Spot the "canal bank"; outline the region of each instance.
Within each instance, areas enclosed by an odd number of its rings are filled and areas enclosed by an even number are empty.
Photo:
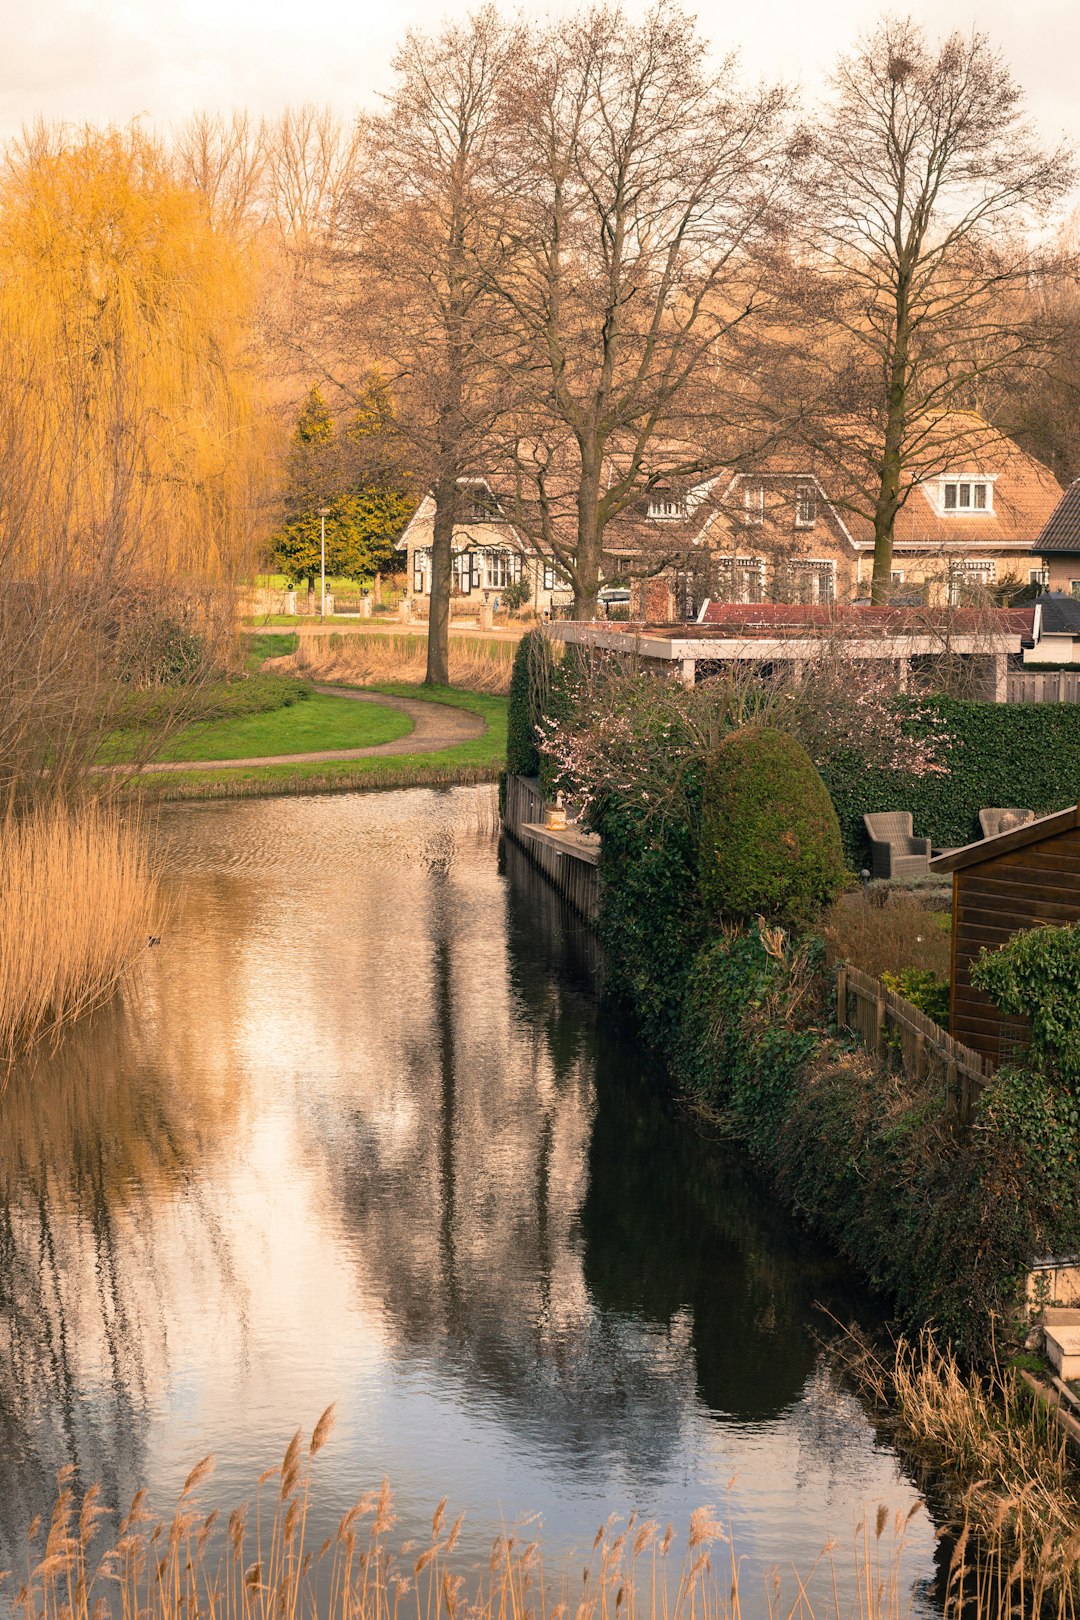
[[[218,1469],[201,1496],[207,1510],[244,1500],[295,1429],[337,1402],[338,1427],[320,1459],[309,1534],[316,1546],[358,1494],[391,1477],[400,1540],[425,1537],[441,1496],[467,1512],[456,1556],[475,1571],[504,1523],[541,1515],[546,1569],[587,1551],[602,1520],[635,1508],[684,1534],[694,1508],[726,1503],[746,1571],[743,1611],[765,1617],[764,1572],[810,1567],[831,1535],[847,1549],[866,1504],[915,1512],[901,1573],[905,1594],[934,1577],[933,1527],[899,1461],[820,1350],[821,1306],[872,1323],[873,1306],[833,1254],[791,1224],[734,1153],[698,1140],[629,1032],[599,1014],[594,936],[510,846],[499,856],[491,788],[173,807],[161,815],[173,916],[137,987],[56,1055],[13,1077],[1,1105],[5,1452],[0,1465],[2,1564],[10,1564],[30,1517],[49,1506],[57,1466],[73,1461],[83,1484],[101,1478],[107,1504],[123,1510],[138,1485],[165,1511],[197,1457],[213,1451]]]

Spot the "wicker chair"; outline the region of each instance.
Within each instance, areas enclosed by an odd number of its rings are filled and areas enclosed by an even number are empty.
[[[913,837],[913,818],[911,812],[898,812],[863,815],[864,822],[870,843],[873,877],[891,879],[928,873],[931,842],[929,838]]]
[[[1003,832],[1026,825],[1035,819],[1035,813],[1031,810],[1015,808],[985,808],[979,811],[979,821],[984,839],[994,837]]]

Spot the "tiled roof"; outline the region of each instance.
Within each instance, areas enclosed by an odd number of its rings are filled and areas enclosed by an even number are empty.
[[[1041,612],[1042,630],[1043,634],[1080,636],[1080,601],[1074,599],[1061,593],[1045,593],[1038,599]]]
[[[1040,555],[1080,553],[1080,479],[1076,479],[1067,488],[1045,525],[1039,537],[1036,548]]]

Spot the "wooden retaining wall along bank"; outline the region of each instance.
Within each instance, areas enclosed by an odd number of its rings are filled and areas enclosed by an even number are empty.
[[[598,842],[572,828],[562,835],[541,832],[547,809],[537,779],[508,774],[506,781],[504,824],[505,831],[575,910],[590,923],[595,921],[599,908]]]

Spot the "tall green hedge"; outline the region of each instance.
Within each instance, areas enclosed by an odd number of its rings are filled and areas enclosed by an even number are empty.
[[[870,769],[850,755],[827,762],[822,771],[839,818],[847,858],[855,865],[863,865],[867,848],[862,818],[864,814],[893,810],[911,810],[915,832],[943,848],[961,845],[981,837],[978,810],[992,806],[1028,808],[1041,815],[1065,808],[1080,796],[1080,704],[984,704],[937,698],[932,706],[949,736],[947,773],[917,776],[904,772]]]
[[[549,640],[540,629],[533,629],[522,638],[516,650],[512,668],[508,705],[507,770],[513,774],[532,777],[540,775],[541,759],[536,742],[536,725],[541,716],[537,711],[538,694],[550,683],[553,659]]]

